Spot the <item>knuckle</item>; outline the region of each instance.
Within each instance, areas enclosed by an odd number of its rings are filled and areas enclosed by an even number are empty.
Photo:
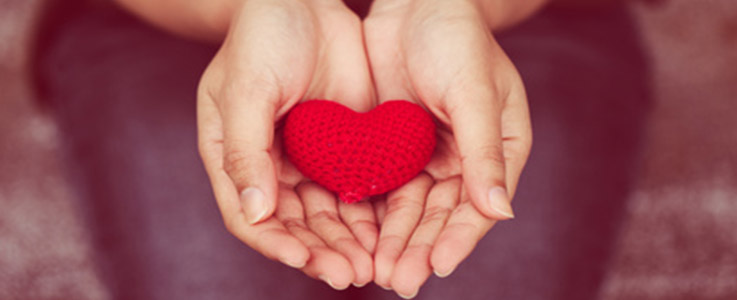
[[[378,243],[382,246],[385,246],[391,243],[397,244],[404,245],[408,237],[402,236],[396,233],[388,233],[390,234],[381,235],[379,239],[380,239],[380,243]],[[399,253],[401,250],[396,247],[391,248],[394,252]]]
[[[503,144],[499,143],[489,143],[478,146],[471,154],[462,156],[461,160],[465,164],[469,163],[472,164],[476,164],[480,161],[484,161],[489,163],[495,167],[502,167],[505,165]]]
[[[226,172],[227,173],[232,176],[238,176],[245,171],[254,166],[254,160],[246,153],[242,151],[238,150],[232,150],[226,150],[223,159],[223,167]]]
[[[225,150],[223,158],[223,169],[235,184],[238,191],[240,191],[248,185],[253,179],[254,170],[261,169],[265,161],[259,159],[255,156],[241,150]]]
[[[522,152],[529,154],[532,149],[532,142],[533,144],[532,134],[529,134],[522,137],[522,142],[520,143],[522,146]]]
[[[526,159],[528,157],[531,152],[534,140],[532,135],[531,133],[529,134],[524,136],[523,139],[522,146],[523,144],[523,151]]]
[[[529,142],[525,142],[521,145],[521,149],[519,150],[518,151],[517,155],[519,160],[523,161],[527,161],[530,155],[531,151],[532,144],[531,139]]]
[[[430,243],[424,242],[419,242],[419,243],[408,245],[405,251],[406,252],[418,252],[420,253],[425,252],[431,252],[433,244],[432,246]]]
[[[376,228],[376,224],[374,221],[370,220],[356,220],[349,223],[348,226],[354,230],[354,231],[359,229],[359,227],[365,228],[369,230]]]
[[[337,213],[330,211],[325,210],[321,210],[309,216],[309,221],[316,222],[320,222],[339,223],[341,222],[340,218]]]
[[[354,246],[358,246],[358,245],[355,239],[351,236],[339,236],[332,241],[332,244],[337,248],[349,249],[353,247]]]
[[[460,232],[473,233],[474,236],[477,236],[477,239],[480,239],[490,228],[486,229],[486,225],[482,226],[473,222],[463,221],[464,222],[459,222],[447,225],[446,229],[447,231]]]
[[[306,229],[306,225],[302,219],[298,218],[283,218],[285,219],[281,219],[281,221],[285,227],[286,228],[291,231],[294,230],[301,230]]]
[[[447,207],[441,206],[431,206],[426,208],[421,224],[424,224],[436,222],[440,222],[444,223],[447,218],[451,213],[451,209]]]
[[[521,137],[513,143],[511,143],[505,147],[504,152],[504,157],[505,161],[514,164],[523,164],[527,161],[529,157],[531,152],[532,142],[528,137]]]
[[[210,169],[210,164],[212,159],[211,156],[211,152],[208,148],[207,144],[203,142],[199,142],[201,143],[198,143],[198,153],[200,158],[209,171]]]
[[[197,147],[198,147],[198,152],[199,156],[205,165],[209,168],[212,163],[216,159],[217,155],[215,154],[218,150],[214,144],[203,139],[199,139]]]
[[[388,201],[387,215],[394,215],[395,213],[404,211],[407,212],[422,211],[422,204],[416,201],[412,201],[412,199],[409,199],[407,195],[397,194],[392,196]]]

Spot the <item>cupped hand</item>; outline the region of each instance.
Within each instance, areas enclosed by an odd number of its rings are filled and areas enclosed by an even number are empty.
[[[413,297],[433,271],[441,277],[449,275],[471,252],[477,243],[498,220],[513,218],[510,202],[531,146],[531,130],[525,91],[518,72],[495,40],[478,5],[471,0],[450,1],[434,0],[387,1],[375,1],[364,24],[367,50],[379,102],[395,99],[409,99],[421,104],[435,116],[439,124],[437,150],[424,172],[399,189],[387,195],[384,212],[379,212],[381,228],[375,255],[375,283],[394,290],[402,297]]]
[[[198,94],[198,124],[199,148],[226,226],[232,234],[265,256],[301,270],[308,275],[325,281],[336,289],[346,288],[349,284],[362,285],[373,280],[373,266],[371,257],[378,235],[373,208],[370,203],[347,206],[338,202],[332,194],[304,178],[285,158],[281,144],[279,120],[298,102],[305,99],[335,99],[355,110],[365,111],[374,106],[373,88],[364,48],[360,19],[337,0],[245,0],[235,13],[227,37],[201,79]]]

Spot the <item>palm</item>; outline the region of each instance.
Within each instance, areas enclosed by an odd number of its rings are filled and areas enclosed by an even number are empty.
[[[473,7],[461,8],[459,4],[435,3],[430,7],[413,7],[411,12],[399,8],[385,9],[374,7],[365,24],[366,43],[378,96],[380,102],[397,98],[411,100],[423,105],[435,116],[439,124],[437,149],[424,173],[388,196],[375,258],[376,282],[380,285],[392,288],[405,297],[413,295],[433,271],[443,276],[449,274],[472,250],[477,242],[496,222],[480,209],[471,199],[479,194],[480,176],[474,176],[479,167],[472,165],[478,157],[461,153],[476,141],[474,134],[498,135],[504,153],[501,172],[507,164],[506,187],[512,194],[529,148],[529,121],[522,83],[514,67],[493,39]],[[501,111],[499,118],[481,116],[473,110]],[[500,150],[492,147],[475,152],[482,153]],[[455,7],[442,7],[447,4]],[[471,119],[459,122],[463,118]]]
[[[297,1],[251,0],[245,3],[221,49],[211,63],[201,80],[198,107],[198,121],[201,153],[211,179],[220,208],[229,230],[246,243],[266,256],[300,268],[309,276],[323,279],[337,288],[346,288],[350,283],[365,284],[373,278],[370,254],[376,239],[375,217],[370,203],[346,207],[337,204],[335,197],[300,174],[286,159],[281,143],[279,120],[299,101],[312,98],[334,99],[354,109],[367,110],[373,103],[371,81],[363,50],[360,20],[345,8],[313,6]],[[238,200],[238,191],[242,191],[257,180],[263,193],[276,197],[276,205],[271,207],[273,215],[255,224],[249,224],[247,220],[255,219],[246,215]]]
[[[437,132],[437,144],[431,160],[419,176],[385,198],[380,198],[376,206],[384,208],[385,212],[380,212],[381,229],[375,257],[375,280],[377,284],[395,290],[405,296],[412,295],[413,286],[418,285],[433,271],[428,263],[431,250],[438,234],[453,209],[457,206],[462,184],[461,173],[461,160],[452,130],[447,124],[440,123]],[[380,102],[395,99],[403,99],[414,102],[429,108],[414,89],[407,61],[403,55],[387,55],[387,53],[405,53],[401,47],[398,18],[388,17],[367,21],[366,31],[367,45],[378,96]],[[435,196],[431,202],[429,197],[432,190]],[[420,221],[427,218],[429,212],[430,221]],[[416,282],[402,283],[408,279]],[[378,33],[372,35],[372,30]],[[418,228],[418,224],[424,225]]]

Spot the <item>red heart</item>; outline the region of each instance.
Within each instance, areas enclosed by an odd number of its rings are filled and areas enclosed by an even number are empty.
[[[337,193],[343,202],[352,203],[369,196],[382,194],[401,186],[421,172],[429,161],[436,145],[435,125],[430,115],[418,105],[406,101],[398,100],[385,102],[368,113],[357,113],[342,105],[331,101],[321,100],[311,100],[295,106],[286,118],[283,137],[287,156],[302,174],[330,190]]]

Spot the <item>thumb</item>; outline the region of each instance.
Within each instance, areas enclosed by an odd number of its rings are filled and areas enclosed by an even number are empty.
[[[505,174],[505,159],[502,142],[501,113],[503,103],[495,98],[493,91],[483,90],[479,93],[470,93],[475,97],[469,98],[466,90],[464,97],[454,102],[454,106],[449,106],[449,115],[452,128],[460,154],[462,163],[462,175],[465,187],[477,209],[486,217],[500,220],[514,218],[506,187]]]
[[[253,225],[268,218],[275,212],[277,192],[277,181],[275,167],[271,154],[274,135],[275,104],[278,94],[263,90],[263,88],[255,87],[256,92],[239,90],[227,94],[220,105],[223,118],[223,167],[233,182],[239,194],[240,203],[248,222]]]

